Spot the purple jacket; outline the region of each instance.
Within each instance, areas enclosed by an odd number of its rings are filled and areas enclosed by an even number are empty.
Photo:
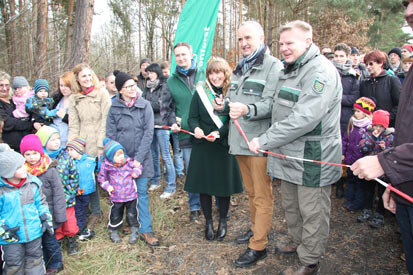
[[[126,202],[134,200],[138,197],[135,181],[132,177],[132,173],[136,173],[139,177],[142,173],[142,164],[140,167],[136,168],[133,167],[134,160],[128,157],[126,163],[122,166],[116,166],[112,163],[106,159],[104,161],[101,166],[98,176],[98,181],[103,189],[107,190],[111,186],[115,189],[110,194],[110,198],[111,202]]]
[[[358,127],[353,125],[353,127],[352,131],[351,131],[348,136],[347,130],[345,131],[343,136],[342,139],[342,155],[344,155],[344,162],[349,165],[351,165],[360,158],[364,156],[360,150],[359,145],[363,135],[366,131],[366,127]]]

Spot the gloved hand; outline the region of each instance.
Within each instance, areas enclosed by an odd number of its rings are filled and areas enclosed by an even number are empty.
[[[42,232],[44,233],[46,230],[49,235],[53,235],[54,233],[52,218],[53,217],[49,214],[51,213],[43,213],[40,218],[42,223]]]
[[[3,224],[0,229],[0,235],[3,240],[10,243],[14,243],[19,241],[19,236],[18,238],[17,231],[18,231],[20,227],[18,226],[11,228],[10,229],[7,225]]]

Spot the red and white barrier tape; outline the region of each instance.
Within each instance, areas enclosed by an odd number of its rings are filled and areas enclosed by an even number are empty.
[[[262,153],[264,153],[288,159],[300,160],[301,161],[317,163],[335,166],[346,167],[350,167],[350,165],[320,161],[301,158],[289,156],[268,151],[260,150],[258,150]],[[413,198],[397,189],[385,182],[378,178],[374,178],[375,182],[376,181],[393,192],[399,195],[410,202],[413,203]],[[247,144],[249,145],[249,142],[247,137],[245,133],[239,123],[237,119],[232,119],[238,130],[241,135]]]

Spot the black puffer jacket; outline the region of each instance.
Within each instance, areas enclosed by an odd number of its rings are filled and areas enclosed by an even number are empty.
[[[344,75],[340,74],[343,91],[341,105],[342,106],[341,113],[340,123],[341,135],[343,136],[347,128],[350,118],[353,113],[353,105],[360,96],[359,89],[360,83],[355,74],[348,74]]]
[[[54,229],[58,228],[61,224],[67,220],[66,211],[66,204],[65,195],[60,177],[58,172],[56,168],[57,164],[57,160],[53,159],[51,164],[47,171],[37,177],[42,181],[42,191],[46,198],[50,212],[53,218],[53,225]]]
[[[31,134],[33,129],[33,124],[31,118],[23,119],[14,118],[12,112],[17,108],[11,99],[9,104],[2,100],[0,100],[0,117],[5,120],[4,124],[2,136],[3,141],[9,145],[13,149],[18,152],[20,151],[20,142],[22,138],[26,135]]]
[[[389,75],[385,70],[379,76],[375,77],[370,77],[367,79],[362,81],[360,85],[360,97],[366,97],[371,98],[376,104],[376,110],[382,109],[388,111],[390,114],[390,123],[389,127],[394,127],[395,123],[400,94],[402,89],[401,84],[398,78],[394,76]]]
[[[172,97],[167,84],[166,78],[161,77],[163,78],[159,78],[159,83],[151,92],[150,88],[146,87],[142,95],[143,98],[150,102],[154,113],[154,120],[155,124],[160,126],[165,125],[171,125],[169,121],[165,121],[167,117],[171,116],[175,117],[174,108],[170,106],[172,101]],[[168,112],[169,114],[168,116],[161,116],[161,107],[164,112]]]

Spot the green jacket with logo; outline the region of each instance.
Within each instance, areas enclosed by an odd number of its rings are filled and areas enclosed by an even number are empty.
[[[181,128],[189,131],[188,121],[189,110],[192,98],[195,91],[196,85],[199,81],[205,81],[205,69],[198,67],[194,72],[190,72],[189,76],[185,76],[179,73],[177,69],[175,71],[170,77],[167,81],[168,87],[170,92],[172,96],[175,107],[175,113],[177,117],[181,119],[180,124]],[[184,139],[189,139],[191,135],[180,132],[179,135],[179,140],[181,141]]]
[[[237,66],[233,73],[231,85],[226,97],[232,102],[240,102],[246,104],[251,104],[261,100],[272,100],[275,92],[276,86],[282,67],[282,63],[270,54],[269,49],[262,51],[258,56],[248,71],[242,74],[240,65]],[[249,140],[265,132],[271,126],[270,105],[267,110],[261,110],[268,112],[268,115],[257,120],[252,121],[242,117],[237,119]],[[229,132],[228,141],[230,148],[230,154],[237,155],[256,155],[249,151],[248,146],[239,132],[232,119],[229,125]]]
[[[340,111],[341,107],[342,87],[339,75],[333,64],[322,55],[316,45],[311,44],[309,48],[296,62],[283,70],[280,77],[272,105],[272,125],[266,132],[259,136],[259,143],[261,149],[293,157],[336,163],[341,163]],[[341,167],[289,159],[272,156],[268,156],[267,171],[272,176],[295,184],[313,187],[327,186],[337,181],[341,176]],[[266,115],[267,107],[261,108],[257,102],[257,117]]]

